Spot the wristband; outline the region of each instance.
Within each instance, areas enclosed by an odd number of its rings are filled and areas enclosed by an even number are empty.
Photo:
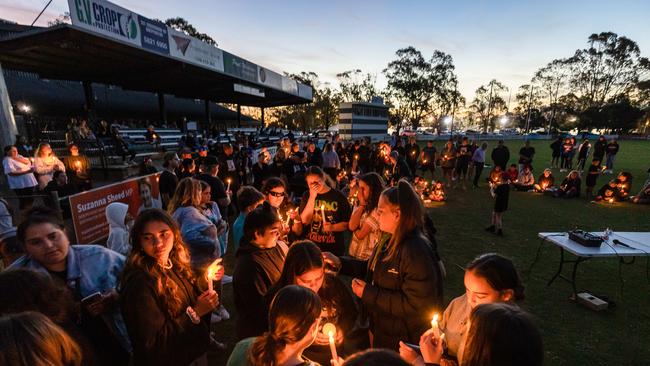
[[[186,313],[187,315],[190,319],[193,324],[199,324],[201,320],[198,316],[195,310],[190,306],[189,305],[186,309]]]

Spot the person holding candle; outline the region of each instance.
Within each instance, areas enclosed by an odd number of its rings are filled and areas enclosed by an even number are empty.
[[[39,144],[39,145],[35,153],[35,156],[33,164],[40,190],[43,190],[52,179],[54,172],[58,170],[65,171],[65,166],[53,152],[49,143],[43,142]]]
[[[202,160],[200,172],[203,172],[196,177],[196,178],[209,184],[211,195],[210,200],[217,203],[222,217],[228,218],[228,206],[230,206],[232,193],[231,191],[226,190],[224,183],[218,176],[219,170],[219,164],[218,160],[215,156],[209,155]],[[227,240],[220,240],[221,244],[227,244]]]
[[[75,306],[81,311],[79,324],[83,332],[98,352],[98,358],[110,365],[127,364],[131,347],[124,322],[118,308],[119,296],[117,292],[118,280],[124,266],[125,257],[100,245],[71,245],[63,223],[52,210],[44,207],[36,207],[27,213],[24,220],[17,228],[17,239],[26,254],[10,265],[9,270],[22,268],[31,269],[50,276],[54,281],[69,288],[73,295]]]
[[[491,253],[478,256],[466,265],[464,278],[465,294],[452,300],[445,310],[438,322],[439,333],[445,333],[446,352],[443,357],[447,365],[457,364],[463,357],[469,326],[468,322],[471,311],[479,305],[488,303],[503,302],[514,304],[524,301],[524,286],[516,268],[511,260],[495,253]],[[400,354],[411,363],[417,365],[423,365],[422,359],[409,347],[400,342]]]
[[[405,159],[401,156],[397,150],[393,150],[390,154],[391,171],[389,184],[396,184],[399,180],[403,178],[409,180],[413,178],[412,173]]]
[[[324,251],[332,252],[342,256],[345,250],[344,232],[348,230],[348,223],[351,214],[348,200],[341,192],[328,186],[324,172],[318,167],[309,167],[305,179],[309,190],[303,194],[300,209],[301,222],[307,227],[303,228],[305,237],[318,245]]]
[[[440,165],[442,168],[446,186],[448,189],[452,185],[454,169],[456,165],[456,150],[454,147],[453,143],[450,139],[446,144],[440,155]]]
[[[247,214],[244,224],[244,233],[239,248],[235,254],[236,258],[235,268],[233,274],[233,288],[235,305],[238,313],[235,329],[237,339],[261,335],[267,328],[267,315],[264,300],[265,294],[278,280],[282,271],[286,253],[288,249],[285,243],[278,240],[281,233],[283,223],[279,218],[277,211],[266,202]]]
[[[377,173],[372,172],[363,175],[352,182],[356,182],[351,189],[351,193],[356,192],[357,204],[354,208],[348,224],[349,229],[352,233],[352,237],[349,248],[349,255],[354,258],[362,260],[367,260],[371,255],[375,246],[379,241],[383,235],[379,227],[377,206],[380,196],[384,189],[383,180]]]
[[[467,341],[464,354],[459,364],[463,366],[542,366],[544,357],[543,343],[540,331],[532,317],[514,304],[502,303],[487,303],[479,305],[472,310],[468,320]],[[443,355],[442,337],[435,337],[430,329],[420,338],[420,347],[425,365],[439,365]]]
[[[559,188],[555,193],[556,197],[570,198],[579,197],[581,188],[581,180],[578,171],[572,170],[562,182],[559,187]]]
[[[330,253],[323,253],[329,266],[340,269],[340,273],[353,276],[352,285],[353,292],[361,301],[368,313],[373,340],[372,347],[398,350],[400,340],[416,343],[423,331],[430,327],[430,314],[442,306],[442,283],[441,272],[430,241],[421,230],[424,224],[424,210],[420,198],[408,182],[401,180],[396,187],[387,188],[380,197],[378,205],[380,229],[390,235],[378,243],[369,261],[361,261],[346,257],[337,257]]]
[[[534,184],[534,190],[539,193],[543,193],[550,189],[554,188],[554,177],[551,168],[546,168],[543,172],[538,178],[538,182]]]
[[[199,288],[197,277],[191,271],[189,254],[182,239],[179,228],[173,218],[163,210],[150,209],[143,212],[137,217],[131,233],[132,250],[123,273],[121,285],[121,307],[133,346],[133,360],[135,365],[189,365],[205,359],[210,342],[210,315],[219,303],[216,291],[204,291]]]
[[[70,155],[64,158],[64,162],[65,170],[68,174],[70,182],[77,190],[84,191],[92,189],[92,181],[90,172],[91,168],[91,164],[88,158],[84,155],[80,154],[78,145],[73,143],[68,146],[68,148]]]
[[[240,169],[241,165],[240,157],[234,153],[234,147],[229,143],[223,145],[223,152],[219,157],[219,164],[220,166],[218,172],[220,179],[227,184],[226,192],[227,191],[237,192],[242,183],[242,178],[244,174],[244,171]],[[236,202],[232,202],[233,207],[237,207]]]
[[[432,178],[435,178],[435,174],[436,160],[437,151],[433,144],[433,140],[429,140],[426,145],[422,150],[420,154],[420,164],[423,175],[430,170]]]
[[[618,201],[624,201],[628,200],[630,191],[632,184],[632,174],[628,172],[620,172],[616,179],[618,186],[619,191],[617,197]]]
[[[527,192],[533,190],[535,182],[534,176],[529,166],[524,166],[522,170],[520,171],[514,184],[514,186],[517,191],[522,191]]]
[[[34,193],[35,188],[38,184],[33,172],[32,162],[27,158],[19,155],[16,146],[10,145],[4,148],[3,169],[4,173],[7,177],[7,181],[9,188],[13,190],[18,197],[20,209],[29,208],[33,202],[33,197],[31,197]]]
[[[609,181],[609,182],[599,189],[595,198],[595,201],[603,201],[611,203],[618,201],[619,191],[620,193],[618,182],[615,178]]]
[[[282,273],[278,281],[266,294],[266,303],[269,304],[277,292],[286,286],[293,284],[309,288],[318,294],[322,303],[321,319],[334,327],[334,345],[343,357],[356,351],[367,347],[368,341],[367,333],[361,334],[355,326],[358,315],[357,306],[349,289],[340,278],[325,271],[325,264],[321,250],[313,242],[306,240],[294,243],[288,251]],[[329,337],[325,330],[321,328],[314,342],[304,353],[309,359],[322,364],[328,364],[331,358]]]
[[[469,143],[468,137],[464,136],[461,141],[461,144],[457,147],[456,156],[456,173],[460,182],[462,188],[466,191],[466,181],[467,181],[469,165],[473,154],[472,147]]]
[[[409,142],[405,146],[405,151],[407,155],[406,160],[410,170],[414,174],[415,174],[417,166],[418,159],[420,155],[420,148],[416,141],[416,136],[409,136]]]
[[[290,285],[281,289],[273,299],[268,314],[268,327],[263,334],[257,337],[244,339],[236,345],[228,361],[226,366],[320,366],[303,355],[304,351],[315,341],[319,332],[322,304],[318,296],[310,289],[295,285]]]
[[[502,218],[505,211],[507,211],[510,192],[510,176],[506,173],[502,173],[501,178],[499,179],[491,185],[490,192],[491,196],[495,199],[495,201],[491,216],[491,226],[487,227],[485,230],[489,232],[494,233],[499,236],[503,236],[503,232],[502,228],[503,224]]]
[[[595,185],[596,187],[598,177],[602,174],[602,170],[600,164],[600,160],[595,156],[590,166],[589,166],[585,180],[586,188],[586,196],[587,200],[591,200],[593,196],[593,192]]]

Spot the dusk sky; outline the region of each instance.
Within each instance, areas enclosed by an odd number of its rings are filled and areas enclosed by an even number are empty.
[[[650,1],[572,1],[568,0],[522,1],[324,1],[228,1],[186,0],[180,1],[116,0],[115,3],[151,18],[184,17],[201,31],[210,34],[223,49],[280,72],[314,71],[325,81],[336,83],[336,73],[357,68],[377,75],[379,88],[386,85],[381,73],[398,48],[413,45],[429,58],[436,48],[452,55],[460,82],[460,91],[471,101],[476,88],[494,78],[503,82],[515,92],[518,86],[528,81],[536,70],[553,59],[571,56],[576,49],[585,47],[588,35],[604,31],[611,31],[628,37],[637,42],[644,56],[650,56]],[[27,24],[32,22],[47,0],[0,0],[0,18]],[[55,0],[37,23],[43,25],[68,9],[67,0]]]

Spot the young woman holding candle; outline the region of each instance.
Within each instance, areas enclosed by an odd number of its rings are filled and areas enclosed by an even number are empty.
[[[445,181],[446,187],[451,187],[453,174],[456,163],[456,150],[454,147],[453,143],[450,139],[445,145],[444,149],[441,152],[439,157],[440,161],[440,165],[442,168]]]
[[[551,188],[554,187],[554,177],[552,171],[548,168],[547,167],[539,177],[537,182],[534,186],[535,191],[541,193],[542,193]]]
[[[319,366],[305,357],[303,353],[314,341],[317,337],[321,320],[321,313],[322,303],[318,296],[310,289],[295,285],[290,285],[279,290],[272,302],[268,313],[269,325],[267,330],[261,335],[255,338],[248,338],[241,341],[236,345],[228,361],[227,366]]]
[[[34,171],[37,175],[37,180],[39,185],[39,189],[43,190],[48,183],[52,180],[53,173],[57,170],[65,171],[65,166],[54,153],[49,143],[43,142],[39,144],[39,145],[36,151],[33,165],[34,167]]]
[[[487,303],[479,305],[472,310],[468,321],[469,327],[464,355],[459,365],[464,366],[539,366],[543,365],[544,354],[542,337],[540,331],[531,316],[515,305],[504,303]],[[420,348],[426,365],[439,365],[443,354],[442,339],[434,335],[433,331],[429,330],[421,337]]]
[[[235,306],[238,312],[236,327],[236,335],[238,339],[261,335],[267,328],[268,319],[264,299],[265,294],[278,280],[282,271],[287,250],[286,244],[278,240],[281,233],[283,223],[281,221],[276,210],[266,202],[247,214],[244,224],[244,234],[236,254],[236,262],[233,274],[233,286]]]
[[[442,278],[430,241],[424,236],[422,229],[424,222],[424,209],[419,197],[408,182],[401,180],[397,186],[386,189],[380,197],[378,205],[380,230],[392,235],[379,242],[368,261],[361,261],[344,257],[340,258],[328,253],[323,253],[330,266],[340,269],[340,273],[353,276],[352,289],[355,295],[360,298],[369,315],[373,347],[377,348],[381,347],[397,350],[401,339],[416,344],[420,334],[430,326],[430,314],[442,306]]]
[[[361,260],[366,260],[370,257],[375,246],[381,238],[382,233],[379,227],[377,206],[380,196],[384,189],[383,179],[376,173],[372,172],[365,174],[352,182],[355,182],[351,188],[351,195],[356,194],[356,205],[350,218],[348,225],[349,229],[352,233],[352,239],[349,248],[349,252],[350,256]]]
[[[478,256],[465,267],[464,285],[466,290],[465,294],[452,300],[445,310],[438,325],[441,333],[445,333],[446,353],[444,357],[448,364],[458,363],[463,357],[467,336],[469,316],[472,310],[481,304],[500,302],[518,303],[524,300],[524,288],[520,277],[512,261],[498,254],[491,253]],[[422,365],[422,359],[416,359],[417,355],[410,347],[400,342],[400,354],[407,360],[416,365]]]
[[[269,304],[277,292],[286,286],[294,284],[308,288],[317,293],[321,299],[323,311],[321,315],[323,322],[332,323],[336,328],[335,346],[343,357],[367,346],[367,336],[360,336],[355,330],[355,323],[357,319],[358,313],[352,294],[348,288],[338,277],[325,272],[324,262],[322,252],[313,242],[305,240],[294,243],[288,251],[283,270],[279,280],[266,296],[266,300]],[[331,357],[328,336],[324,331],[320,331],[314,343],[303,353],[310,359],[323,364],[329,364]]]
[[[179,228],[173,218],[163,210],[151,209],[142,212],[137,218],[131,232],[131,240],[132,250],[123,274],[121,285],[121,307],[133,346],[134,365],[193,365],[208,361],[205,359],[210,341],[210,314],[218,305],[218,294],[214,291],[204,291],[199,288],[197,279],[192,273],[189,254],[182,239]],[[222,272],[217,274],[218,279],[224,274]]]
[[[99,245],[71,245],[63,223],[52,210],[42,207],[36,207],[27,213],[24,220],[17,228],[17,239],[26,254],[13,263],[8,269],[25,268],[35,270],[48,275],[56,282],[69,288],[73,295],[75,305],[80,311],[80,327],[98,352],[98,358],[108,364],[123,364],[128,362],[131,347],[124,322],[118,308],[119,296],[117,292],[118,278],[124,266],[125,258],[120,254]]]

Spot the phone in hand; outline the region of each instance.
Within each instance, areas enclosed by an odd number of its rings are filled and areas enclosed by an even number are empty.
[[[102,301],[102,295],[100,292],[96,292],[86,297],[81,300],[81,304],[85,307],[88,307],[98,303]]]

